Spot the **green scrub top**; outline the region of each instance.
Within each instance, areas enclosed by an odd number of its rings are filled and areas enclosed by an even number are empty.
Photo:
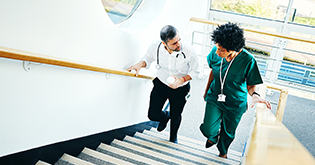
[[[226,96],[225,102],[221,102],[217,101],[218,96],[221,92],[221,86],[219,72],[220,72],[221,60],[223,59],[216,54],[217,47],[214,46],[211,51],[207,57],[207,59],[209,66],[212,70],[214,77],[214,79],[211,84],[205,100],[209,103],[214,105],[220,109],[228,111],[234,114],[244,113],[247,108],[247,85],[255,85],[263,83],[255,58],[246,50],[244,49],[240,54],[236,56],[229,69],[224,83],[223,92]],[[231,62],[227,62],[224,57],[222,65],[222,71],[221,75],[223,80],[225,74],[228,67]]]

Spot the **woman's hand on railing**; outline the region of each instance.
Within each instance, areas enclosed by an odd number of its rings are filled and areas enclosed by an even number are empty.
[[[256,103],[262,103],[266,105],[268,109],[272,110],[271,109],[271,105],[270,102],[266,100],[255,94],[252,96],[252,101],[251,108],[253,108]]]

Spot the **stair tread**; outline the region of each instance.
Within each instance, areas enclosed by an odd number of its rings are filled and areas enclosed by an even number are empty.
[[[75,157],[67,154],[65,152],[61,158],[61,159],[69,162],[73,164],[84,165],[96,165],[94,164],[81,159]]]
[[[115,164],[124,164],[128,165],[129,163],[130,165],[133,164],[126,161],[110,156],[99,152],[88,148],[84,148],[82,152],[83,153],[84,153],[91,156],[105,161],[108,162]]]
[[[80,155],[77,157],[64,153],[60,159],[54,164],[81,165],[108,164],[153,164],[157,165],[172,164],[185,164],[189,165],[196,164],[205,164],[216,165],[220,164],[239,165],[243,157],[242,157],[240,152],[229,150],[228,159],[218,157],[218,150],[214,147],[206,149],[205,150],[204,143],[195,139],[179,135],[178,136],[179,143],[177,144],[169,141],[169,132],[166,131],[158,132],[155,127],[146,127],[146,125],[139,125],[128,128],[121,129],[109,135],[114,139],[106,144],[97,142],[95,146],[99,145],[97,149],[93,150],[87,147],[82,150]],[[40,160],[34,165],[51,165],[41,160]],[[116,133],[123,134],[117,138]],[[128,135],[129,132],[135,132],[131,135]]]
[[[179,139],[179,144],[182,145],[196,149],[200,150],[204,152],[209,153],[216,155],[220,154],[219,153],[219,151],[213,147],[211,148],[205,148],[205,147],[191,142],[186,140],[181,140],[181,138],[177,138]],[[147,134],[151,136],[159,138],[163,140],[167,140],[168,139],[168,135],[164,134],[160,134],[159,132],[151,131],[147,131],[149,130],[142,132],[145,134]],[[241,158],[242,157],[238,155],[234,155],[233,153],[229,151],[228,157],[230,158],[228,159],[232,159],[236,161],[240,162]]]
[[[177,144],[164,140],[154,137],[141,133],[137,133],[136,132],[135,137],[145,138],[144,139],[156,142],[160,144],[166,145],[177,149],[182,150],[188,153],[197,155],[201,157],[202,158],[207,159],[209,158],[214,161],[223,162],[230,164],[239,164],[239,162],[233,161],[235,160],[221,158],[212,154],[208,153],[198,150],[181,145]]]
[[[192,143],[203,146],[205,145],[205,141],[200,141],[195,139],[180,135],[178,135],[178,139],[179,139],[190,142],[191,143]],[[161,134],[167,136],[169,136],[169,132],[166,131],[158,132],[156,128],[151,128],[150,131]],[[234,155],[242,157],[242,153],[234,150],[229,150],[229,153],[234,154]]]
[[[127,135],[122,139],[114,139],[110,144],[100,143],[96,151],[89,148],[85,147],[79,156],[75,157],[65,153],[62,156],[56,164],[60,163],[63,164],[79,165],[110,164],[153,164],[157,165],[172,164],[205,164],[216,165],[220,164],[239,165],[242,159],[241,154],[238,152],[230,150],[228,155],[228,159],[218,157],[218,150],[214,147],[206,149],[205,150],[204,143],[195,139],[186,137],[179,135],[178,136],[179,143],[177,144],[169,141],[169,132],[165,131],[159,132],[153,127],[149,129],[138,128],[143,131],[134,133],[133,138],[131,135]],[[35,165],[50,165],[50,164],[39,160]]]
[[[124,156],[124,157],[128,157],[130,159],[137,160],[135,161],[143,162],[151,164],[156,164],[163,165],[166,163],[162,163],[145,157],[129,152],[123,150],[106,144],[101,143],[98,148],[108,151],[109,151],[113,153]]]
[[[156,150],[161,151],[159,152],[164,152],[171,155],[176,155],[180,157],[192,160],[192,161],[201,163],[206,164],[217,164],[219,163],[212,162],[208,160],[189,154],[166,147],[161,145],[158,145],[154,143],[147,141],[132,137],[128,136],[127,135],[124,139],[124,141],[129,141],[135,143],[139,145],[143,145],[153,149]]]
[[[39,160],[35,165],[52,165],[43,161]]]
[[[168,161],[175,163],[182,164],[195,164],[193,163],[179,159],[175,157],[174,157],[151,150],[135,145],[134,144],[123,141],[117,140],[116,139],[110,144],[114,144],[129,148],[135,151],[136,151],[150,155],[154,157],[155,157]]]

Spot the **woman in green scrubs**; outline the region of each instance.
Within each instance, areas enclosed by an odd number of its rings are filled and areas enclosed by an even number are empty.
[[[210,147],[216,143],[220,153],[219,157],[227,158],[227,151],[235,136],[235,131],[240,120],[247,107],[247,93],[252,96],[252,107],[257,103],[264,103],[270,110],[271,108],[270,103],[264,99],[260,98],[260,96],[256,91],[256,85],[263,83],[256,61],[252,55],[248,51],[243,48],[245,45],[245,40],[243,30],[239,28],[236,24],[230,22],[226,24],[218,26],[218,28],[213,31],[211,37],[215,45],[207,57],[208,64],[211,69],[204,96],[206,103],[205,113],[203,122],[200,126],[200,130],[207,139],[206,144],[206,148]]]

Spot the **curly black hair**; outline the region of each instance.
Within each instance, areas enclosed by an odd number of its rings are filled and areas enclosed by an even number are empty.
[[[228,22],[228,23],[221,25],[218,26],[213,32],[211,36],[212,41],[220,45],[228,51],[232,50],[233,51],[240,51],[245,45],[245,41],[243,29],[242,29],[235,23]]]

